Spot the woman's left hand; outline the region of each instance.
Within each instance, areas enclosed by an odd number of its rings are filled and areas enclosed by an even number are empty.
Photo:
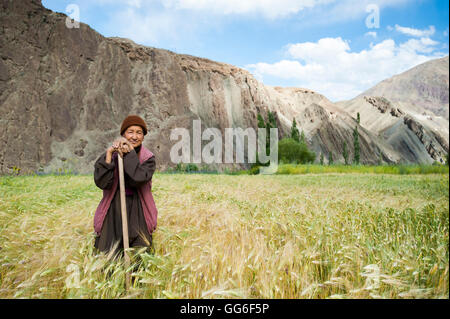
[[[135,148],[132,145],[126,138],[122,137],[118,138],[113,142],[113,148],[122,155],[124,154],[122,153],[127,153],[131,151],[131,150]]]

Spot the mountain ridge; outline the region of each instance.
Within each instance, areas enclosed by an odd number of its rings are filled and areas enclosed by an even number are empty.
[[[449,125],[448,121],[449,97],[449,56],[425,62],[406,71],[384,80],[350,100],[335,103],[354,117],[360,112],[362,126],[378,135],[383,136],[387,142],[402,153],[407,162],[417,162],[430,163],[436,161],[444,164],[446,155],[449,151]]]
[[[449,121],[449,93],[448,89],[449,85],[449,55],[444,57],[431,60],[420,64],[410,69],[382,81],[373,87],[358,95],[356,98],[363,96],[382,96],[395,103],[397,102],[406,103],[415,108],[418,113],[428,113],[425,111],[431,111],[434,115],[443,117]],[[404,94],[408,91],[408,95]]]
[[[304,130],[308,145],[318,154],[328,155],[332,151],[335,162],[342,161],[342,144],[352,145],[352,131],[357,126],[360,136],[362,163],[375,164],[381,159],[387,163],[414,162],[415,158],[382,135],[358,124],[351,113],[320,94],[306,88],[287,88],[267,86],[255,79],[248,71],[232,65],[194,56],[136,44],[132,40],[114,37],[106,38],[82,22],[79,29],[68,29],[65,25],[66,16],[44,8],[39,0],[13,1],[1,0],[0,6],[5,14],[1,15],[0,60],[0,173],[8,173],[15,167],[21,167],[23,172],[48,172],[64,169],[85,173],[92,172],[94,162],[117,135],[122,120],[130,113],[139,114],[146,120],[150,130],[143,143],[157,155],[157,169],[163,170],[176,165],[170,161],[170,146],[177,142],[169,140],[172,128],[181,127],[187,128],[192,132],[192,120],[202,119],[202,128],[217,127],[223,134],[226,127],[257,127],[257,113],[266,117],[269,111],[276,112],[280,138],[288,135],[294,117],[300,130]],[[215,166],[220,170],[226,167],[248,168],[248,164],[221,164]],[[414,136],[420,140],[420,126],[409,125],[418,129]],[[427,163],[434,160],[423,155]],[[429,133],[427,129],[422,128],[426,137]],[[442,153],[440,149],[435,152],[438,157]],[[427,147],[418,145],[421,151]],[[350,159],[353,151],[349,146]]]

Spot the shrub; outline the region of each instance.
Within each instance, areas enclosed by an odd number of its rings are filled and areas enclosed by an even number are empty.
[[[196,165],[192,163],[188,163],[186,166],[185,171],[188,172],[197,172],[199,170],[197,166],[198,165]]]
[[[309,150],[305,143],[297,143],[294,139],[290,138],[285,138],[280,140],[278,144],[278,154],[279,160],[286,163],[290,163],[294,162],[299,163],[312,163],[315,159],[315,153]]]
[[[185,165],[181,164],[183,163],[178,163],[174,169],[174,172],[198,172],[199,170],[197,166],[198,165],[192,164],[194,163],[189,163]]]
[[[258,175],[260,170],[260,167],[259,166],[255,166],[251,168],[248,172],[249,175]]]

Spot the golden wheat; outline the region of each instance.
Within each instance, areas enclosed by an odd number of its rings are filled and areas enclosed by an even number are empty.
[[[153,190],[159,213],[157,230],[154,234],[154,254],[133,249],[133,287],[128,291],[124,291],[124,269],[121,261],[98,253],[93,249],[92,222],[93,214],[101,196],[101,191],[94,185],[92,176],[46,176],[0,177],[0,298],[448,298],[448,226],[449,218],[448,175],[313,174],[301,175],[245,176],[186,174],[154,174]]]

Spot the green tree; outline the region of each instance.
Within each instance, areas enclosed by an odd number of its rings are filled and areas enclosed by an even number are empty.
[[[266,125],[264,119],[259,112],[257,115],[257,119],[258,123],[257,124],[258,128],[266,128]],[[254,167],[263,166],[267,166],[271,163],[266,163],[264,164],[260,163],[258,155],[258,151],[256,154],[256,162],[251,165],[252,169]],[[267,143],[267,136],[266,138],[266,155],[268,150]],[[269,136],[270,138],[270,135]]]
[[[304,131],[302,129],[300,136],[300,143],[302,143],[306,144],[306,140]]]
[[[353,132],[354,144],[354,158],[353,163],[355,164],[359,164],[360,162],[360,151],[359,136],[358,129],[356,125],[355,128]]]
[[[348,158],[349,156],[347,148],[347,146],[346,142],[344,142],[343,149],[343,154],[345,165],[348,165],[349,163],[349,158]]]
[[[266,138],[266,153],[268,154],[270,151],[270,129],[273,128],[277,128],[277,125],[275,117],[275,113],[274,113],[270,111],[268,113],[268,120],[266,123],[266,133],[267,131]]]
[[[357,123],[360,124],[360,114],[361,113],[357,112]]]
[[[266,127],[263,117],[262,118],[261,114],[258,113],[257,118],[258,122],[257,127],[260,128],[264,128]]]
[[[305,163],[313,163],[316,157],[315,153],[309,150],[306,144],[300,143],[291,138],[284,138],[278,142],[278,151],[279,161],[283,161],[285,163],[292,163],[292,162],[304,164]]]
[[[300,142],[300,134],[298,129],[297,126],[295,118],[293,118],[293,121],[291,129],[291,138],[298,142]]]
[[[277,125],[275,117],[275,113],[270,111],[268,113],[268,123],[269,123],[271,128],[277,128]]]
[[[266,128],[266,154],[270,154],[270,128],[276,127],[276,123],[275,118],[273,113],[269,111],[268,115],[269,121],[265,122],[263,117],[258,112],[257,118],[258,124],[257,122],[258,128]],[[256,153],[256,162],[251,165],[252,168],[258,166],[269,166],[270,163],[268,162],[264,164],[260,163],[258,156],[258,153]]]
[[[378,153],[378,158],[377,165],[380,165],[378,166],[382,165],[383,161],[382,159],[382,155],[381,150],[379,154]]]
[[[334,163],[333,158],[332,152],[330,150],[329,155],[329,163],[327,164],[332,165]]]
[[[324,157],[322,152],[321,151],[320,158],[320,165],[324,165]]]

